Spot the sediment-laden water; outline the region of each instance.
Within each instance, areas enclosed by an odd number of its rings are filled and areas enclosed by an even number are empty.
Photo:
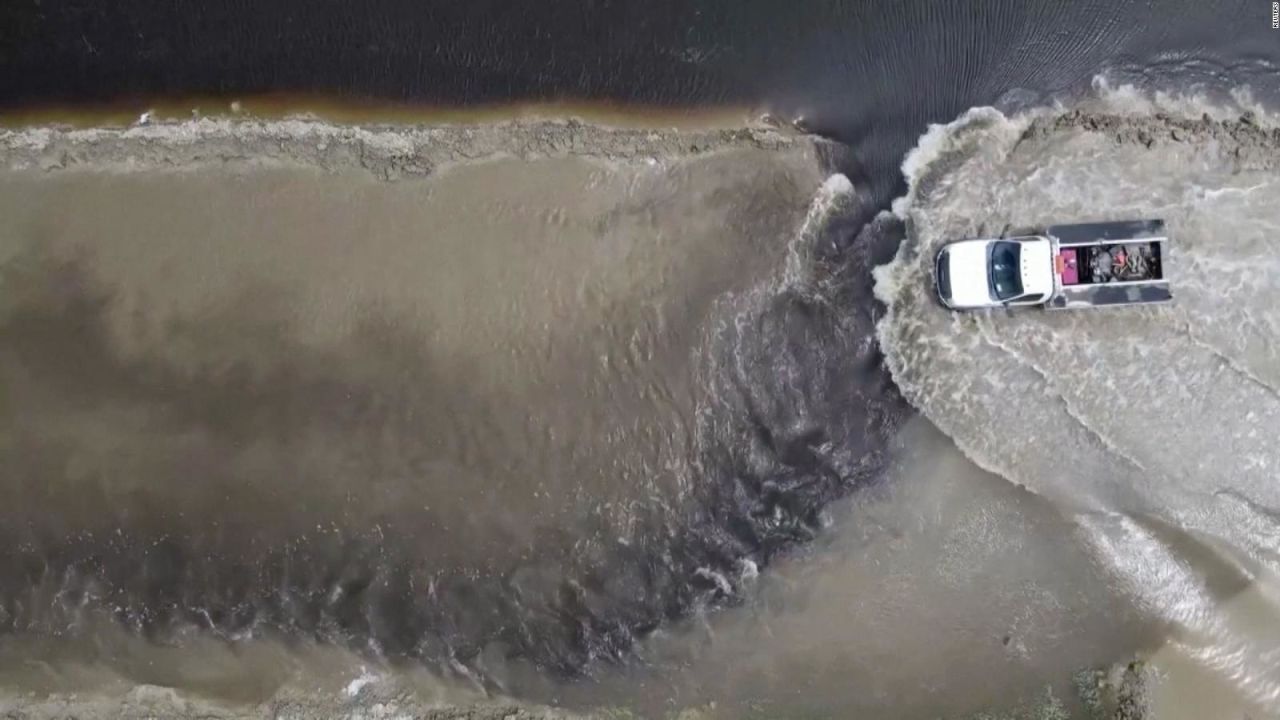
[[[604,158],[610,131],[570,131],[580,156],[514,158],[472,139],[460,149],[484,161],[434,170],[395,155],[425,177],[388,182],[375,144],[363,139],[361,161],[320,169],[309,159],[200,160],[201,152],[226,140],[215,127],[203,144],[151,134],[196,158],[170,170],[163,151],[134,157],[100,134],[10,137],[12,168],[0,179],[3,267],[0,294],[4,395],[2,609],[9,686],[58,688],[77,683],[64,665],[95,664],[130,681],[214,690],[233,681],[201,679],[197,662],[155,663],[137,637],[164,648],[207,637],[228,642],[328,643],[380,662],[421,662],[434,673],[496,692],[534,690],[547,680],[593,673],[629,656],[636,640],[661,624],[739,597],[739,578],[818,530],[824,503],[877,475],[882,447],[904,411],[877,363],[866,274],[872,258],[847,242],[868,211],[844,177],[826,178],[830,146],[765,130],[687,139],[677,154],[648,138],[627,145],[630,157]],[[540,142],[562,126],[524,128]],[[50,156],[68,168],[48,172],[37,165]],[[274,690],[265,678],[240,695]]]
[[[974,110],[950,125],[933,128],[904,165],[912,190],[895,207],[909,234],[893,263],[877,271],[877,292],[889,308],[878,329],[888,364],[905,395],[980,464],[1051,499],[1073,518],[1081,537],[1141,608],[1169,625],[1168,652],[1243,695],[1252,712],[1266,717],[1280,711],[1280,638],[1276,638],[1276,475],[1280,462],[1280,317],[1279,216],[1273,199],[1280,174],[1280,129],[1267,114],[1237,107],[1230,111],[1189,98],[1152,99],[1128,92],[1111,92],[1085,107],[1008,117],[992,110]],[[1028,227],[1057,221],[1165,217],[1171,237],[1167,266],[1176,296],[1172,305],[1107,311],[948,313],[932,300],[928,275],[935,249],[947,239],[1000,233],[1005,226]]]

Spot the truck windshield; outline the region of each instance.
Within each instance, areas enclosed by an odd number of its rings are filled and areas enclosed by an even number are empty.
[[[990,256],[990,274],[991,292],[995,299],[1003,301],[1022,295],[1023,291],[1020,275],[1020,243],[1001,241],[993,243]]]

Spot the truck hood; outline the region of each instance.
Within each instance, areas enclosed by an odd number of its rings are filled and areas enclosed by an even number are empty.
[[[951,294],[948,303],[955,307],[981,307],[995,304],[990,294],[987,277],[987,249],[992,240],[969,240],[949,244],[946,249]]]

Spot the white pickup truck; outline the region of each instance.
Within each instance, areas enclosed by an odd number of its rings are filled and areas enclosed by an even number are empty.
[[[1041,231],[1009,237],[959,240],[947,244],[936,254],[935,281],[939,300],[950,309],[963,310],[1012,306],[1041,306],[1052,309],[1063,309],[1163,302],[1173,299],[1164,270],[1164,246],[1168,239],[1162,219],[1047,226]]]

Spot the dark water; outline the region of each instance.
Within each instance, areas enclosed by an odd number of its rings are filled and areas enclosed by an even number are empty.
[[[1248,84],[1263,99],[1280,92],[1280,44],[1265,2],[1061,2],[717,3],[128,3],[9,1],[0,10],[0,104],[7,109],[148,102],[154,98],[279,93],[454,106],[545,100],[590,100],[678,107],[753,105],[793,118],[852,147],[834,163],[867,192],[825,222],[808,267],[823,278],[820,294],[784,285],[754,296],[766,268],[681,294],[674,310],[593,315],[601,335],[543,355],[532,393],[502,385],[503,369],[452,368],[428,351],[437,337],[403,336],[403,318],[365,322],[336,354],[293,343],[294,319],[282,320],[254,296],[212,318],[231,329],[173,323],[130,355],[115,324],[129,309],[95,267],[102,257],[9,256],[3,281],[4,437],[12,490],[25,498],[0,514],[5,553],[0,627],[13,631],[73,635],[86,605],[144,636],[165,640],[191,625],[234,639],[267,628],[484,676],[485,662],[516,657],[555,677],[577,677],[628,658],[638,638],[704,604],[735,602],[732,576],[820,533],[826,503],[879,477],[883,447],[907,413],[871,341],[876,310],[866,271],[892,253],[894,234],[863,225],[900,185],[897,166],[926,125],[980,104],[1023,107],[1080,92],[1100,73],[1151,88],[1226,90]],[[611,475],[608,491],[670,470],[645,464],[662,457],[681,467],[653,503],[625,516],[638,542],[596,542],[616,533],[617,517],[578,507],[570,525],[522,494],[539,523],[492,521],[501,530],[462,528],[493,547],[479,547],[395,504],[419,491],[463,514],[486,494],[467,484],[478,456],[496,491],[545,476],[558,493],[580,491],[573,478]],[[594,362],[593,352],[627,346],[610,325],[668,345],[627,370],[644,413],[632,426],[610,397],[559,407],[556,394]],[[804,183],[784,177],[722,216],[758,247],[793,235],[801,220],[770,204],[773,190],[794,201]],[[47,482],[98,473],[124,483],[135,477],[179,477],[200,491],[178,494],[127,487],[97,496]],[[352,517],[342,470],[353,468],[391,498]],[[551,451],[518,433],[544,425],[616,445],[599,449],[546,439]],[[67,228],[35,214],[10,239],[55,243]],[[549,410],[510,429],[499,409],[510,402]],[[693,318],[713,331],[672,330],[655,318]],[[397,441],[435,436],[440,447],[418,456]],[[360,456],[364,447],[405,454],[402,466]],[[729,195],[741,190],[719,171],[680,184],[722,183]],[[676,228],[698,211],[678,204],[664,220]],[[511,459],[563,458],[549,467],[514,466]],[[277,522],[265,547],[256,539],[267,515]],[[468,553],[504,559],[498,568],[469,562]],[[126,439],[145,435],[153,443],[130,455]],[[229,337],[238,341],[223,363],[213,350]],[[44,427],[24,413],[33,407],[48,411]],[[188,523],[185,514],[199,511],[218,521]],[[733,292],[738,304],[716,305],[711,298]],[[624,210],[647,218],[649,200]],[[253,397],[249,410],[226,398]],[[293,495],[269,486],[281,477]],[[88,446],[88,461],[67,461]]]
[[[668,106],[747,105],[769,107],[785,117],[805,116],[810,127],[849,142],[859,150],[858,166],[881,192],[893,189],[893,168],[928,122],[946,121],[970,106],[1000,102],[1014,107],[1081,90],[1099,71],[1149,86],[1253,84],[1262,93],[1276,89],[1277,37],[1270,27],[1270,4],[1262,0],[1175,0],[1164,2],[965,0],[958,2],[813,2],[802,8],[786,2],[630,2],[574,0],[541,3],[473,2],[245,2],[181,0],[167,3],[11,0],[0,11],[0,107],[146,101],[167,97],[302,93],[358,99],[460,105],[536,100],[595,100]]]

